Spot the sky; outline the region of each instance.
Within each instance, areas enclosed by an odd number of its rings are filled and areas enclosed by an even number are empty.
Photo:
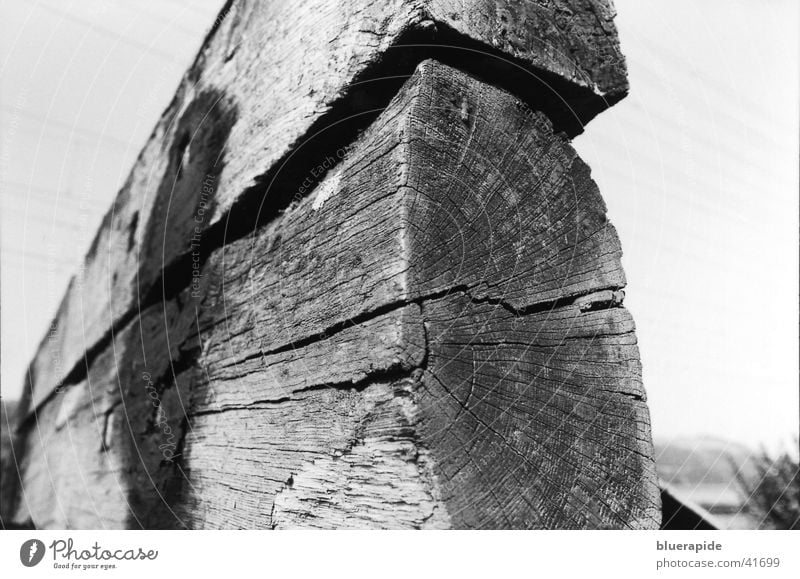
[[[627,98],[592,121],[574,145],[591,168],[621,239],[628,282],[626,304],[635,318],[655,439],[704,434],[769,446],[789,439],[798,429],[798,45],[798,2],[789,1],[722,0],[616,1],[621,46],[627,59],[631,89]]]
[[[618,33],[628,64],[631,93],[625,100],[593,120],[573,144],[591,168],[621,239],[628,282],[626,302],[635,319],[656,440],[707,435],[768,447],[788,440],[798,432],[798,34],[798,4],[792,0],[659,0],[616,0]],[[0,0],[0,292],[2,322],[0,382],[4,398],[18,398],[26,369],[91,238],[221,6],[223,1]]]

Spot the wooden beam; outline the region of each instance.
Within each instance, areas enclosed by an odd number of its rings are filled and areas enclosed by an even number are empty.
[[[605,1],[573,0],[546,3],[505,0],[395,0],[391,1],[353,0],[335,4],[322,0],[309,0],[301,3],[240,1],[227,4],[138,159],[101,226],[83,264],[71,284],[30,368],[31,381],[24,406],[28,415],[63,386],[83,378],[95,357],[111,343],[113,332],[130,322],[141,309],[172,297],[188,285],[196,264],[204,262],[215,249],[245,236],[283,211],[293,200],[313,188],[327,168],[325,159],[348,145],[381,111],[421,60],[434,57],[511,90],[570,134],[581,131],[582,124],[627,94],[627,81],[609,6]],[[323,166],[313,175],[308,169]]]
[[[42,406],[49,413],[71,394],[86,401],[99,384],[106,394],[100,415],[85,404],[74,405],[75,420],[106,434],[80,447],[80,464],[96,467],[99,488],[108,488],[117,471],[124,474],[119,493],[110,492],[107,526],[287,528],[658,528],[660,513],[650,433],[633,322],[621,303],[624,281],[618,240],[587,167],[543,113],[531,110],[515,96],[435,60],[425,60],[366,129],[309,192],[251,233],[212,250],[183,288],[135,316],[91,362],[88,375]],[[30,466],[17,519],[31,517],[37,526],[82,525],[87,519],[52,520],[49,490],[34,483],[36,467]],[[41,465],[67,441],[63,437],[41,445],[29,436],[27,462]],[[53,484],[85,505],[79,478],[88,468],[61,472]]]

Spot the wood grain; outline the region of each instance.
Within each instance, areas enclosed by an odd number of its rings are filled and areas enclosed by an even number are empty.
[[[26,403],[29,414],[64,384],[83,378],[94,358],[111,343],[112,335],[146,307],[173,297],[186,287],[195,269],[217,248],[251,233],[315,186],[331,164],[326,162],[376,118],[418,63],[434,55],[521,95],[523,100],[545,111],[563,129],[574,134],[592,117],[624,96],[628,86],[608,3],[599,1],[524,2],[508,0],[346,1],[259,2],[242,0],[226,5],[104,219],[83,264],[69,286],[51,328],[32,363]]]
[[[587,168],[543,114],[531,110],[515,96],[436,61],[423,61],[411,78],[310,192],[248,235],[212,250],[185,287],[131,319],[90,365],[89,381],[119,396],[111,416],[115,443],[94,454],[113,453],[125,474],[123,492],[106,499],[115,505],[102,525],[171,528],[658,528],[660,516],[649,425],[633,322],[621,303],[624,283],[619,242]],[[81,518],[46,519],[46,488],[30,483],[28,506],[20,509],[45,526],[88,524]],[[84,383],[77,380],[42,406],[49,413]],[[31,474],[45,462],[39,447],[28,452]],[[118,472],[100,465],[102,477]]]

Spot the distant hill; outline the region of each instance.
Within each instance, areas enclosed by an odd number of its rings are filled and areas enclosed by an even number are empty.
[[[752,474],[754,470],[752,461],[753,449],[741,444],[714,437],[707,436],[694,438],[681,438],[655,445],[655,450],[658,474],[662,480],[673,485],[720,484],[734,480],[736,470],[741,469],[744,475]]]

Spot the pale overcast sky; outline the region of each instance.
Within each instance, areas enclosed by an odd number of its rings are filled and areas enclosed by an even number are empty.
[[[636,319],[655,439],[708,434],[753,444],[785,441],[798,431],[798,10],[795,0],[702,0],[616,0],[619,32],[630,73],[631,95],[593,121],[574,145],[591,167],[621,238],[628,281],[626,303]],[[2,280],[2,390],[6,398],[18,397],[25,370],[92,235],[217,13],[222,1],[15,1],[0,2],[0,137]]]

